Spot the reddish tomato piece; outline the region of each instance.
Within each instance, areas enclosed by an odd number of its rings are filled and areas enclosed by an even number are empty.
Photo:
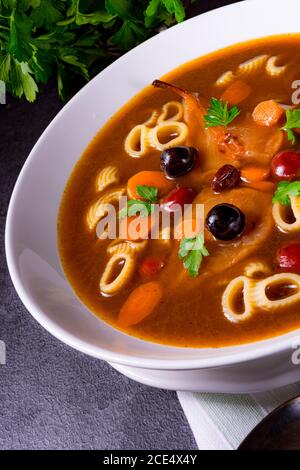
[[[300,274],[300,242],[291,242],[278,250],[277,255],[277,263],[279,267],[288,271],[291,272]]]
[[[280,152],[273,158],[272,163],[272,173],[274,177],[278,180],[291,180],[300,177],[300,151],[294,150],[285,150]]]
[[[192,188],[186,187],[174,188],[163,200],[162,204],[165,210],[171,212],[175,212],[179,207],[183,208],[184,204],[191,204],[195,197],[196,193]]]
[[[145,258],[140,265],[139,270],[140,275],[148,277],[151,277],[156,275],[162,270],[165,265],[165,263],[163,259],[159,256],[152,255]]]

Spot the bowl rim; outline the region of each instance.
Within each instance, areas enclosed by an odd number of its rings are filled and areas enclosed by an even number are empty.
[[[71,334],[53,322],[47,315],[33,300],[26,290],[17,269],[14,254],[14,248],[12,242],[12,223],[14,215],[14,210],[23,180],[26,178],[26,172],[31,162],[31,157],[38,149],[41,142],[51,131],[52,127],[64,112],[77,101],[81,99],[81,94],[90,87],[100,74],[108,73],[120,62],[126,60],[129,54],[134,54],[136,49],[141,48],[145,44],[157,41],[158,36],[154,36],[124,55],[101,72],[88,83],[60,110],[44,131],[32,149],[23,166],[15,184],[11,197],[7,213],[5,232],[5,246],[8,269],[15,288],[24,306],[41,325],[55,337],[75,349],[94,357],[113,363],[142,368],[172,370],[213,368],[227,366],[251,361],[282,352],[291,346],[291,335],[300,339],[300,330],[294,330],[285,334],[257,342],[219,348],[224,351],[225,356],[206,357],[179,359],[171,359],[147,358],[136,355],[109,351],[101,346],[94,346]],[[248,0],[244,2],[239,2],[221,7],[202,14],[185,21],[185,24],[196,22],[199,17],[213,18],[216,13],[225,10],[247,8],[248,4],[255,4],[259,8],[261,0]],[[274,5],[280,5],[280,0],[266,0]],[[196,351],[206,349],[214,350],[217,348],[188,348]],[[257,345],[251,350],[243,350],[250,345]],[[231,354],[225,353],[228,349],[236,351]],[[176,25],[171,29],[180,28],[182,25]],[[168,30],[160,34],[167,35],[170,30]],[[288,0],[292,3],[296,4],[296,0]],[[163,345],[167,348],[174,348],[171,346]]]

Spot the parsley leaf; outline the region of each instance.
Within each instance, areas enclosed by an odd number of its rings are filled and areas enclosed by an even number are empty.
[[[159,18],[162,12],[162,8],[163,4],[162,5],[162,0],[150,0],[150,2],[145,12],[145,23],[146,27],[152,27]]]
[[[240,113],[236,105],[230,109],[228,109],[228,103],[223,104],[222,101],[212,97],[210,107],[207,112],[208,114],[204,116],[205,123],[207,127],[223,126],[225,127],[233,121]]]
[[[14,9],[10,17],[10,32],[7,47],[8,52],[13,56],[20,62],[24,62],[29,60],[31,56],[32,52],[31,41],[30,35],[32,28],[32,22],[28,16],[23,13],[19,13]]]
[[[300,194],[300,181],[289,182],[287,181],[282,181],[280,182],[279,182],[278,186],[274,194],[272,202],[274,203],[278,202],[283,205],[290,205],[291,201],[290,200],[290,196],[299,196]]]
[[[162,0],[162,2],[165,7],[170,14],[174,14],[176,19],[178,23],[181,22],[185,19],[185,10],[183,4],[181,0]]]
[[[147,8],[145,12],[145,24],[147,28],[151,27],[156,23],[163,23],[167,26],[170,26],[172,23],[173,16],[175,16],[177,23],[182,22],[185,18],[185,9],[181,0],[150,0]]]
[[[8,86],[8,90],[14,93],[16,97],[20,98],[24,95],[29,102],[33,102],[35,99],[38,91],[38,87],[33,77],[32,71],[26,62],[20,62],[8,53],[0,54],[0,80],[4,81]]]
[[[293,129],[298,128],[300,128],[300,109],[293,109],[295,110],[288,109],[290,110],[286,110],[286,122],[285,126],[282,127],[282,131],[283,130],[287,132],[288,140],[292,142],[294,145],[296,142],[296,137],[293,131]]]
[[[122,209],[119,213],[119,218],[134,216],[139,213],[141,217],[146,217],[154,212],[155,207],[154,205],[157,201],[158,191],[156,187],[143,185],[137,185],[136,190],[137,194],[145,200],[139,200],[135,199],[129,200],[126,207]]]
[[[105,0],[105,5],[108,12],[113,15],[116,15],[124,19],[128,19],[131,17],[132,11],[132,5],[130,1],[128,0]]]
[[[63,8],[63,2],[59,0],[39,0],[36,7],[32,10],[31,18],[36,27],[41,28],[39,27],[45,26],[46,29],[51,29],[51,26],[59,21],[63,18],[61,11]]]
[[[68,47],[64,48],[59,48],[59,57],[62,61],[79,69],[84,78],[87,80],[89,79],[89,74],[86,66],[84,62],[80,61],[76,54],[76,50],[72,50],[74,49]]]
[[[181,241],[178,254],[178,258],[183,260],[183,265],[185,269],[187,269],[191,277],[196,277],[199,273],[200,266],[204,257],[209,256],[209,253],[204,244],[204,235],[200,234],[194,238],[185,238]]]
[[[10,78],[11,64],[11,55],[8,53],[1,54],[0,52],[0,80],[4,82],[8,82]]]
[[[50,77],[52,72],[51,63],[53,59],[53,54],[46,50],[42,48],[38,48],[34,43],[33,46],[33,52],[31,62],[31,68],[34,74],[35,78],[37,82],[47,83]]]
[[[147,38],[147,33],[143,23],[141,21],[125,20],[122,26],[111,38],[111,42],[119,47],[123,50],[128,50],[132,48]]]
[[[21,63],[14,59],[14,66],[12,69],[14,76],[14,80],[20,84],[16,89],[17,96],[21,97],[24,94],[26,98],[29,102],[34,102],[38,88],[31,74],[32,72],[30,68],[27,63],[23,62]]]
[[[104,4],[105,2],[101,0],[89,2],[86,2],[78,0],[71,0],[71,5],[68,11],[69,20],[64,20],[59,22],[59,24],[67,24],[73,21],[78,25],[83,25],[88,24],[95,25],[108,23],[114,19],[115,15],[110,13],[105,7]],[[89,4],[92,4],[92,8],[89,8]]]
[[[139,196],[148,201],[154,203],[157,201],[158,191],[159,190],[155,187],[154,186],[138,185],[136,188],[136,190]]]
[[[146,217],[154,211],[154,207],[150,202],[146,201],[137,200],[133,199],[134,200],[129,200],[126,207],[119,212],[119,218],[129,217],[134,216],[138,214],[142,217]]]

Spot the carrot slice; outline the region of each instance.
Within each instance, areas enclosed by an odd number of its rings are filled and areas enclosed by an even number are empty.
[[[221,98],[224,103],[227,102],[231,106],[236,105],[240,103],[246,99],[251,94],[252,90],[250,86],[246,83],[240,80],[238,80],[229,85],[228,87],[224,92]]]
[[[161,171],[141,171],[133,176],[128,180],[127,189],[128,194],[130,198],[137,199],[142,199],[137,192],[136,188],[140,185],[149,186],[153,186],[157,188],[160,196],[168,193],[173,186],[173,183],[167,179]]]
[[[258,190],[258,191],[265,192],[274,192],[275,188],[275,184],[273,182],[267,181],[257,181],[249,183],[244,183],[243,186]]]
[[[136,216],[127,217],[120,219],[119,224],[119,238],[124,240],[128,240],[135,241],[148,239],[152,227],[156,220],[154,216],[142,217],[138,215]]]
[[[152,281],[141,285],[131,292],[129,296],[121,308],[119,313],[118,320],[119,324],[126,327],[130,326],[135,325],[143,320],[150,315],[160,301],[162,297],[162,290],[159,282]]]
[[[258,104],[253,111],[252,116],[256,124],[263,126],[272,126],[278,123],[285,111],[276,102],[272,100],[267,100],[269,101],[264,101]]]
[[[270,173],[270,168],[265,167],[253,166],[246,166],[248,167],[244,167],[241,171],[241,178],[243,181],[248,183],[262,181],[267,179]]]

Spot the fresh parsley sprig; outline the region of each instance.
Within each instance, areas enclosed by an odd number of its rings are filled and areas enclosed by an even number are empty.
[[[146,201],[148,201],[151,203],[156,203],[158,198],[158,191],[157,187],[144,185],[137,185],[136,190],[137,194],[143,199]]]
[[[299,196],[300,194],[300,181],[296,181],[290,182],[286,181],[282,181],[280,182],[279,182],[278,186],[274,194],[272,202],[274,203],[278,202],[282,205],[284,205],[288,206],[291,204],[290,197],[293,196]]]
[[[292,144],[296,144],[296,137],[294,132],[293,129],[300,128],[300,109],[295,109],[293,110],[290,109],[286,110],[286,121],[285,125],[281,129],[287,132],[287,134],[288,140],[292,142]]]
[[[223,126],[225,127],[229,125],[240,113],[236,105],[229,109],[227,101],[224,105],[222,101],[212,97],[209,109],[208,109],[207,113],[204,117],[205,123],[207,127]]]
[[[178,254],[179,259],[183,260],[183,265],[185,269],[187,269],[191,277],[195,277],[199,274],[199,270],[204,256],[205,257],[210,255],[204,244],[204,234],[200,234],[194,238],[185,238],[181,241]]]
[[[158,190],[155,186],[137,185],[136,190],[137,194],[144,200],[134,199],[129,200],[126,207],[122,209],[119,213],[119,218],[129,217],[134,216],[138,214],[142,217],[146,217],[154,212],[155,206],[156,201],[157,203],[158,197]]]

